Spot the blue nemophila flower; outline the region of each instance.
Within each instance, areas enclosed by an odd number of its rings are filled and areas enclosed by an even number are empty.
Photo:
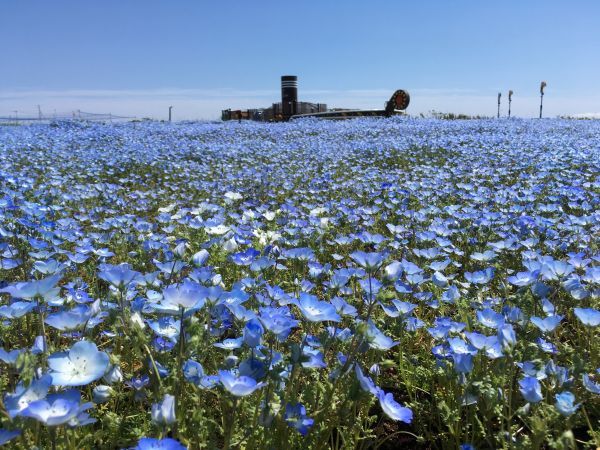
[[[263,333],[264,335],[264,328],[260,321],[256,317],[248,321],[245,325],[243,331],[243,342],[250,347],[255,347],[261,344]]]
[[[12,284],[4,288],[0,289],[0,293],[9,293],[12,297],[20,299],[31,300],[38,296],[47,300],[52,299],[58,296],[60,288],[55,285],[60,281],[62,274],[56,274],[43,279],[26,282],[21,282]]]
[[[309,321],[313,322],[330,321],[339,322],[341,319],[333,305],[327,302],[319,300],[316,296],[302,292],[299,297],[298,306],[303,314]]]
[[[494,273],[494,267],[490,267],[480,271],[470,272],[465,272],[464,275],[466,280],[471,283],[483,285],[489,283],[493,279]]]
[[[200,384],[202,377],[204,377],[204,370],[201,364],[198,362],[190,359],[184,363],[183,368],[183,373],[186,380],[196,385]]]
[[[221,342],[212,344],[216,347],[227,350],[233,350],[237,349],[241,347],[243,343],[243,338],[240,337],[240,338],[233,339],[235,338],[226,339]]]
[[[36,261],[33,265],[33,269],[43,274],[49,275],[50,274],[55,274],[63,271],[68,266],[59,262],[51,258],[45,261]]]
[[[331,299],[331,303],[336,309],[339,314],[343,316],[356,317],[357,315],[357,309],[353,306],[346,302],[343,298],[336,296]]]
[[[8,305],[4,305],[0,307],[0,316],[4,317],[8,319],[14,319],[22,317],[28,313],[36,307],[36,302],[24,301],[16,301]]]
[[[366,332],[366,338],[368,345],[372,348],[379,350],[388,350],[393,347],[399,343],[398,341],[394,341],[389,337],[382,332],[369,320],[367,323]]]
[[[172,316],[161,316],[158,320],[154,321],[147,321],[149,327],[153,330],[156,335],[164,337],[174,342],[178,340],[180,332],[180,327],[181,323],[179,319],[176,319]]]
[[[473,370],[473,355],[469,353],[452,353],[452,357],[454,362],[454,370],[460,374],[469,373]]]
[[[22,383],[18,384],[14,394],[7,394],[4,399],[5,407],[11,418],[13,418],[20,414],[31,402],[44,399],[47,395],[50,387],[52,384],[52,377],[46,374],[40,378],[32,380],[29,386],[25,388]]]
[[[555,406],[558,411],[564,416],[569,416],[576,412],[580,405],[581,404],[574,404],[575,397],[570,391],[566,391],[555,395]]]
[[[0,347],[0,360],[8,364],[12,365],[16,365],[17,359],[22,352],[23,354],[24,350],[22,349],[18,349],[12,350],[8,352],[4,349]]]
[[[203,306],[205,299],[203,289],[199,284],[187,281],[179,285],[171,285],[167,287],[162,291],[163,297],[161,301],[162,305],[176,309],[182,308],[187,309],[197,309]]]
[[[558,350],[556,346],[550,342],[545,340],[540,337],[535,342],[541,350],[545,352],[546,353],[553,354],[557,354]]]
[[[204,249],[201,249],[201,250],[194,254],[192,257],[193,264],[197,267],[200,267],[204,265],[204,264],[208,259],[210,255],[208,251]]]
[[[142,281],[142,276],[139,272],[132,270],[128,264],[114,265],[107,265],[103,265],[103,269],[98,273],[98,277],[106,281],[117,289],[121,289],[130,285],[131,284],[136,284]]]
[[[9,430],[2,428],[0,430],[0,446],[5,444],[21,434],[21,430]]]
[[[143,390],[148,384],[150,380],[148,375],[143,375],[138,377],[134,377],[129,381],[125,381],[125,385],[135,390],[134,399],[139,400],[145,398],[145,394]]]
[[[485,326],[490,328],[497,329],[502,326],[505,322],[505,317],[501,314],[496,312],[490,308],[487,308],[477,312],[476,316],[479,323]]]
[[[492,358],[496,358],[502,356],[502,351],[500,343],[498,336],[487,336],[479,333],[473,332],[466,332],[465,334],[472,346],[479,350],[486,350],[488,357]]]
[[[88,322],[91,317],[91,310],[87,307],[83,305],[79,305],[71,310],[66,310],[56,313],[48,315],[45,321],[45,323],[61,331],[74,330],[81,328]]]
[[[87,341],[80,341],[73,345],[71,349],[67,352],[54,353],[47,358],[53,385],[68,386],[80,386],[85,385],[102,377],[108,368],[109,362],[109,356],[104,352],[99,351],[94,343]]]
[[[438,287],[444,288],[444,287],[448,286],[449,282],[447,277],[443,274],[441,272],[435,271],[431,279],[433,283],[434,284]]]
[[[266,385],[264,382],[259,383],[253,378],[246,376],[241,376],[237,377],[230,371],[221,371],[219,373],[219,379],[224,388],[233,395],[240,397],[249,395],[258,389]]]
[[[382,390],[378,391],[377,396],[381,407],[385,414],[392,419],[397,421],[401,421],[409,424],[412,422],[413,414],[411,409],[407,407],[403,407],[402,405],[395,401],[392,393],[386,393]]]
[[[530,320],[533,325],[534,325],[544,333],[549,333],[555,330],[558,325],[563,318],[563,315],[553,315],[555,316],[550,316],[543,319],[538,317],[531,317]]]
[[[20,413],[21,416],[33,418],[43,423],[48,426],[56,426],[68,423],[73,426],[80,425],[83,419],[86,423],[92,423],[96,420],[89,418],[85,412],[94,406],[91,402],[80,404],[80,393],[74,390],[70,390],[62,393],[49,395],[46,399],[32,402]]]
[[[542,400],[541,384],[537,378],[528,376],[520,380],[519,379],[520,392],[527,402],[536,403]]]
[[[355,364],[355,367],[354,367],[357,380],[358,380],[360,385],[363,390],[372,394],[372,395],[377,396],[379,389],[375,384],[371,378],[363,374],[359,364]]]
[[[283,307],[277,308],[267,307],[260,309],[260,314],[259,319],[266,329],[276,335],[279,341],[284,341],[290,333],[293,328],[297,327],[299,322],[292,317],[288,307]]]
[[[313,425],[315,421],[307,416],[305,407],[301,403],[291,404],[287,403],[285,410],[284,419],[289,426],[295,428],[301,435],[305,436]]]
[[[137,445],[133,450],[187,450],[187,448],[178,441],[174,439],[170,438],[157,439],[153,438],[147,438],[145,437],[140,439]]]
[[[554,280],[561,279],[567,276],[573,272],[575,268],[568,263],[561,261],[555,260],[550,261],[545,261],[542,265],[541,269],[541,273],[542,277],[546,280]]]
[[[92,399],[94,403],[98,404],[106,402],[109,400],[113,392],[112,387],[105,385],[99,385],[95,386],[92,392]]]
[[[121,369],[119,365],[115,364],[110,366],[110,368],[104,373],[103,379],[106,383],[111,384],[118,383],[123,380],[123,374]]]
[[[511,324],[504,324],[498,328],[498,338],[503,348],[506,349],[511,348],[515,346],[517,342],[517,338],[515,330]]]
[[[372,273],[376,272],[383,263],[386,257],[384,254],[378,253],[369,253],[362,251],[356,251],[350,254],[350,256],[360,267],[364,268],[367,272]]]
[[[528,286],[534,283],[537,279],[540,273],[536,271],[533,272],[529,271],[524,272],[519,272],[516,274],[507,278],[507,280],[509,283],[519,287]]]
[[[164,426],[173,424],[176,420],[175,409],[175,397],[169,394],[166,394],[161,402],[152,404],[151,413],[152,422],[160,426]]]
[[[586,326],[595,327],[600,325],[600,311],[596,310],[592,308],[574,308],[574,312],[578,319]]]
[[[473,252],[470,257],[472,259],[477,261],[484,262],[491,261],[497,257],[497,255],[494,251],[490,250],[487,250],[481,253],[479,252]]]
[[[597,383],[593,381],[592,380],[588,374],[583,374],[582,377],[583,384],[584,386],[589,392],[600,395],[600,383]]]
[[[237,265],[245,266],[249,266],[252,262],[256,258],[260,256],[260,252],[252,248],[249,248],[243,252],[236,253],[230,256],[231,260]]]

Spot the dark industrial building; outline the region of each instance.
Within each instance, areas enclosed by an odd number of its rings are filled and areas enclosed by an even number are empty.
[[[365,116],[383,116],[388,117],[392,115],[403,114],[403,110],[407,108],[410,101],[408,91],[400,90],[395,91],[383,110],[360,110],[338,109],[328,110],[326,103],[315,103],[298,101],[298,83],[297,76],[285,75],[281,77],[281,102],[273,103],[271,107],[243,110],[237,110],[227,109],[222,111],[222,120],[249,120],[269,122],[282,121],[303,117],[314,117],[332,119],[341,119]]]

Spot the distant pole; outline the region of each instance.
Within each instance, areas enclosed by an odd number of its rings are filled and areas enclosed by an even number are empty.
[[[508,95],[508,118],[512,117],[511,116],[511,104],[513,92],[512,90],[509,90]]]
[[[544,81],[542,81],[540,85],[540,111],[539,116],[540,120],[542,118],[543,104],[544,89],[547,85],[548,84]]]
[[[498,105],[497,118],[501,117],[500,116],[500,111],[501,97],[501,93],[498,93]]]
[[[173,106],[169,106],[168,121],[171,122],[172,120],[172,110]]]
[[[38,119],[41,123],[42,118],[42,114],[40,105],[37,105],[38,111]]]
[[[12,111],[15,113],[15,122],[18,126],[18,111],[16,110]]]

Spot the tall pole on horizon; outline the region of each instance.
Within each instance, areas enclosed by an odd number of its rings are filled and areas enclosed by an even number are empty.
[[[548,84],[544,81],[542,81],[540,85],[540,109],[539,116],[540,120],[542,118],[543,104],[544,89],[547,85]]]
[[[511,116],[511,104],[513,92],[513,90],[509,90],[508,95],[508,118],[512,117]]]
[[[173,106],[169,106],[168,121],[171,122],[172,120],[172,110]]]
[[[498,96],[498,103],[497,118],[501,117],[500,116],[500,110],[501,98],[501,94],[499,91]]]

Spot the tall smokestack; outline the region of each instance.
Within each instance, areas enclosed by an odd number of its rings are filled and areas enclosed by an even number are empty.
[[[286,119],[296,114],[296,105],[298,101],[297,76],[286,75],[281,77],[282,103],[282,112],[285,119]]]

